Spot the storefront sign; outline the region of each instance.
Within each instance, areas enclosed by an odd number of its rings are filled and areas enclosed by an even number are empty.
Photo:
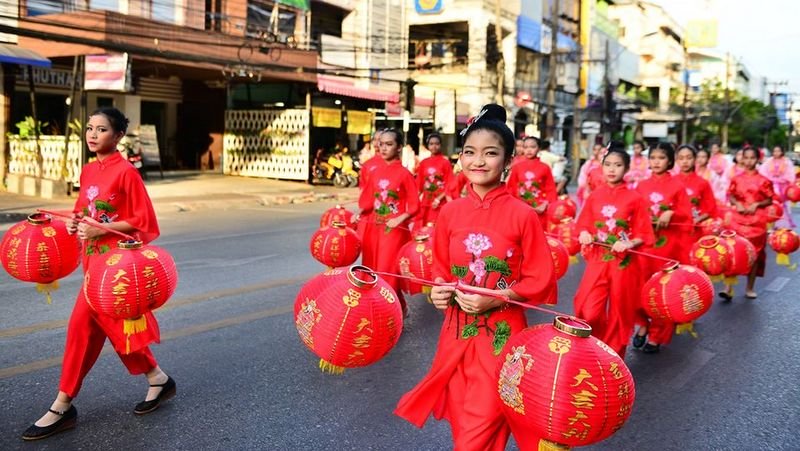
[[[37,87],[53,87],[70,89],[72,84],[72,70],[51,69],[39,68],[33,67],[33,81]],[[18,80],[21,80],[27,87],[28,77],[28,69],[26,68],[19,71]],[[78,83],[82,83],[79,75],[78,79]]]
[[[312,110],[312,126],[317,127],[341,128],[342,122],[341,111],[340,109],[332,108],[314,107]]]
[[[347,111],[347,134],[356,134],[367,135],[372,133],[372,123],[373,115],[371,112],[361,111]]]
[[[443,0],[415,0],[415,8],[417,13],[422,14],[433,14],[442,12],[443,8]]]
[[[159,145],[157,138],[157,134],[155,125],[142,124],[139,126],[138,133],[139,147],[143,160],[144,166],[161,166],[160,158]]]
[[[642,133],[643,137],[650,138],[666,138],[668,135],[668,124],[661,122],[646,122],[642,124]]]
[[[122,54],[87,55],[85,58],[85,78],[84,89],[88,91],[92,90],[113,91],[118,91],[127,92],[132,91],[132,80],[130,62],[127,52]]]

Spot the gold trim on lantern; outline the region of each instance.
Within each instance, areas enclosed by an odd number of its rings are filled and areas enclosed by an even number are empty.
[[[52,220],[52,218],[50,215],[43,213],[33,213],[27,217],[27,220],[30,224],[37,225],[49,224]]]
[[[680,264],[678,261],[670,261],[666,263],[665,263],[663,267],[662,268],[663,271],[668,273],[672,272],[679,268]]]
[[[118,249],[132,250],[139,249],[143,247],[143,242],[136,240],[119,240],[118,243]]]
[[[553,324],[554,328],[569,335],[585,338],[590,336],[592,332],[592,329],[590,325],[584,321],[579,319],[565,316],[556,316]]]
[[[344,229],[346,226],[345,222],[341,221],[333,221],[330,225],[334,228],[340,229]]]
[[[347,276],[348,281],[356,287],[359,288],[372,288],[377,284],[378,280],[378,276],[374,273],[372,269],[362,265],[353,265],[348,269]],[[360,279],[358,275],[356,275],[356,271],[360,271],[364,274],[369,276],[372,279],[368,280]]]
[[[431,237],[427,234],[421,234],[414,237],[415,242],[419,243],[423,243],[429,240],[430,238]]]
[[[719,243],[719,239],[717,236],[713,236],[709,235],[701,238],[698,242],[700,247],[706,249],[710,249],[716,247]]]
[[[720,237],[727,238],[733,238],[737,235],[735,231],[734,230],[726,229],[719,233]]]

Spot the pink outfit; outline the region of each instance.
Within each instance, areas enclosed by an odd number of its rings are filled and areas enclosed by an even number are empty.
[[[795,225],[792,219],[790,209],[785,197],[785,191],[787,187],[795,183],[796,177],[794,165],[790,160],[785,157],[776,158],[774,157],[768,157],[758,169],[758,172],[773,183],[773,188],[779,201],[783,204],[784,216],[774,225],[777,227],[787,227],[794,228]]]

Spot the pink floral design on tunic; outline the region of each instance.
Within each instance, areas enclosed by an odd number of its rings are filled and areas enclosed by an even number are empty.
[[[480,257],[483,251],[490,249],[492,245],[488,237],[482,234],[478,234],[470,233],[464,241],[465,247],[466,245],[466,250],[472,254],[476,257]]]
[[[478,284],[482,281],[483,278],[486,274],[486,262],[482,259],[477,259],[469,264],[469,268],[475,277],[475,283]]]
[[[615,206],[611,205],[606,205],[602,207],[601,213],[604,217],[608,218],[612,218],[615,213],[617,212],[617,208]]]

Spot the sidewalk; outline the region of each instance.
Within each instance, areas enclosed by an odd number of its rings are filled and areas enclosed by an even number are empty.
[[[313,202],[327,200],[344,202],[356,200],[358,196],[358,188],[339,188],[327,185],[311,185],[301,182],[232,176],[198,171],[173,171],[164,173],[163,179],[156,173],[150,172],[145,184],[157,212],[182,211],[205,209],[223,209],[232,207],[276,205]],[[28,214],[38,208],[53,209],[71,209],[74,204],[77,192],[54,199],[45,199],[14,194],[0,190],[0,222],[15,222],[23,219]]]

